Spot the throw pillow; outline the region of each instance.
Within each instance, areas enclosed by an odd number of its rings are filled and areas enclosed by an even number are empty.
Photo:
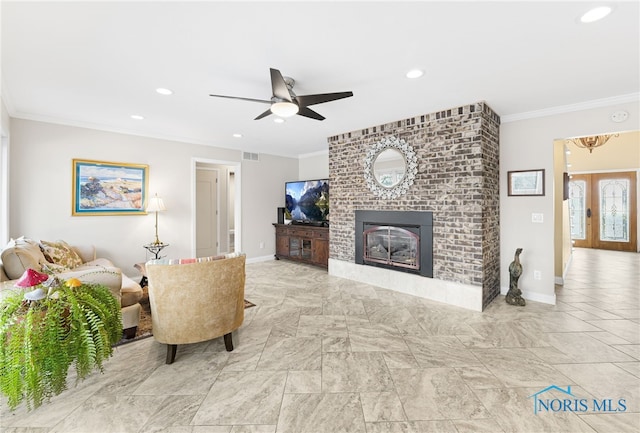
[[[25,271],[30,268],[40,272],[42,264],[47,262],[37,242],[23,236],[17,239],[11,239],[7,246],[3,249],[0,258],[5,272],[8,278],[12,280],[20,278]]]
[[[41,248],[46,257],[51,260],[54,264],[63,266],[72,269],[83,264],[81,257],[64,241],[60,240],[56,242],[42,241],[40,241]]]
[[[42,265],[42,272],[46,273],[46,274],[55,276],[56,275],[63,272],[67,272],[71,271],[71,269],[65,266],[56,264],[54,263],[46,263]]]

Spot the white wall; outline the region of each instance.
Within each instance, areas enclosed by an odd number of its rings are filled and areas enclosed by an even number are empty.
[[[299,170],[298,179],[288,179],[291,180],[304,180],[323,179],[329,177],[329,156],[328,151],[316,152],[311,154],[301,155],[299,158]]]
[[[9,193],[8,189],[9,175],[9,163],[10,123],[10,118],[0,93],[0,245],[5,245],[9,239]]]
[[[516,248],[523,247],[521,258],[524,273],[518,282],[525,298],[542,302],[555,303],[554,272],[554,221],[553,178],[554,160],[553,141],[556,139],[613,132],[636,130],[640,128],[640,105],[637,101],[612,105],[529,119],[503,122],[500,130],[501,264],[501,285],[503,293],[507,291],[509,283],[508,268]],[[507,172],[514,170],[539,169],[546,169],[546,195],[542,197],[507,197]],[[625,110],[629,112],[629,119],[623,123],[616,123],[610,120],[610,115],[617,110]],[[543,224],[531,222],[531,216],[533,212],[544,214]],[[541,271],[541,279],[536,281],[533,277],[534,270]]]
[[[1,118],[0,116],[1,122],[1,129],[8,135],[10,127],[10,118],[6,107],[2,98],[0,94],[0,108]]]
[[[275,252],[275,229],[272,224],[277,222],[277,208],[284,206],[285,194],[285,182],[295,178],[298,173],[298,159],[278,157],[260,153],[260,161],[243,161],[241,182],[242,196],[242,211],[243,227],[242,240],[244,250],[252,253],[248,258],[255,257],[259,259],[273,259]],[[253,219],[251,224],[245,224],[248,218]],[[261,243],[264,247],[260,248]]]
[[[99,254],[110,258],[129,275],[135,275],[134,263],[144,261],[147,256],[142,246],[154,240],[154,216],[71,216],[72,170],[72,158],[104,161],[149,164],[149,192],[161,195],[168,210],[159,215],[159,238],[171,245],[162,252],[172,257],[187,257],[191,255],[192,239],[191,197],[192,177],[192,158],[229,161],[240,161],[241,151],[142,137],[20,119],[11,119],[10,192],[10,236],[15,237],[23,235],[36,239],[52,240],[63,239],[70,243],[89,243],[97,246]],[[243,249],[248,258],[271,255],[275,252],[274,230],[271,223],[276,221],[276,208],[281,205],[285,179],[295,178],[298,173],[297,160],[261,154],[260,161],[241,162],[241,180]],[[265,241],[265,248],[259,249],[258,239]]]

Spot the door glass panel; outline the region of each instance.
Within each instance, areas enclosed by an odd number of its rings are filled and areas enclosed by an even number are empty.
[[[302,239],[302,257],[307,259],[311,259],[312,254],[311,245],[311,240],[306,239]]]
[[[607,179],[599,181],[600,209],[600,241],[629,242],[629,189],[630,183],[628,179]]]
[[[291,237],[289,243],[289,255],[292,256],[299,256],[300,254],[300,240],[297,238]]]
[[[585,210],[586,186],[586,181],[582,180],[577,180],[569,182],[569,207],[570,217],[571,237],[575,240],[586,240],[586,214]]]

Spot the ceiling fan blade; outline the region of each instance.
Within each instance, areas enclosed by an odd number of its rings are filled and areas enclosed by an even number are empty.
[[[306,117],[321,121],[325,119],[325,117],[314,111],[306,107],[300,107],[298,113],[296,114]]]
[[[236,97],[232,96],[220,95],[211,94],[208,96],[216,97],[241,100],[255,102],[271,104],[273,102],[269,100],[252,99],[254,98]]]
[[[306,107],[312,105],[328,102],[345,98],[353,96],[353,92],[349,91],[348,92],[328,93],[324,94],[302,95],[296,96],[296,99],[300,107]]]
[[[270,68],[271,80],[273,95],[274,97],[290,102],[292,102],[291,96],[288,89],[284,79],[280,71],[276,69]]]
[[[255,118],[254,120],[258,120],[263,118],[267,116],[272,114],[271,109],[269,109],[267,110]]]

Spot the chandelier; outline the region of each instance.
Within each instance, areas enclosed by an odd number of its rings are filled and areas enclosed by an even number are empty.
[[[612,137],[618,137],[620,134],[610,134],[606,135],[590,136],[568,139],[567,141],[572,143],[581,148],[589,149],[589,152],[592,153],[594,148],[602,146]]]

